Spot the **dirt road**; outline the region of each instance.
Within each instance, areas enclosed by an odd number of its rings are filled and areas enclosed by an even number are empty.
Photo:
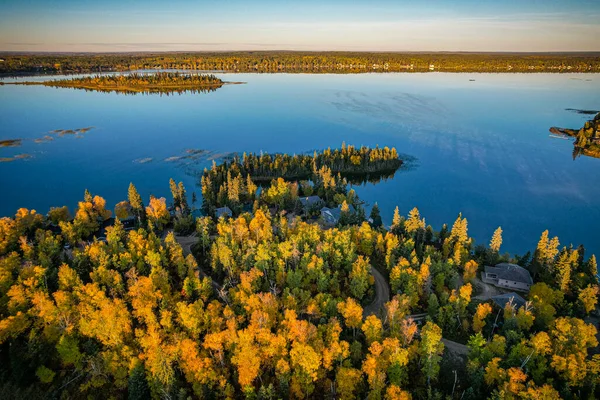
[[[194,235],[190,236],[175,236],[176,240],[182,248],[184,256],[187,256],[188,254],[192,254],[191,248],[194,244],[198,243],[198,237]],[[216,282],[211,278],[212,285],[218,292],[222,292],[222,287]],[[210,277],[199,267],[199,272],[202,277]]]
[[[374,301],[363,309],[363,317],[365,318],[370,315],[374,314],[378,316],[383,316],[385,303],[390,300],[390,296],[389,287],[386,280],[382,274],[375,268],[371,266],[371,273],[375,280],[375,291],[376,295]]]

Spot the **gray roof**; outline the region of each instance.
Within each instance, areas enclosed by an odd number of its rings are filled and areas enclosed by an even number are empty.
[[[231,217],[232,216],[232,212],[230,208],[226,206],[225,207],[217,208],[215,212],[217,218],[219,218],[222,216],[227,216]]]
[[[298,198],[303,207],[309,207],[322,202],[321,198],[318,196],[310,196],[306,197]]]
[[[338,222],[341,216],[341,205],[336,208],[332,208],[324,207],[320,210],[324,218],[336,223]],[[352,205],[348,205],[350,214],[351,213],[355,213],[355,209]]]
[[[526,300],[516,293],[512,292],[491,297],[495,304],[502,308],[504,308],[508,302],[512,301],[512,302],[516,309],[517,309],[525,305]]]
[[[512,281],[525,283],[530,285],[534,283],[529,272],[524,268],[515,264],[505,263],[499,263],[495,267],[485,266],[485,272],[488,273],[496,274],[499,279],[503,279]]]
[[[333,222],[337,223],[341,216],[341,209],[339,208],[332,208],[324,207],[320,210],[323,217],[329,221],[327,222]]]

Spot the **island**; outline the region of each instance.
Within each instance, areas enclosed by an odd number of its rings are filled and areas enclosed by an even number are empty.
[[[176,93],[189,92],[197,93],[214,91],[226,84],[221,79],[211,74],[199,74],[172,72],[158,72],[152,73],[109,74],[67,79],[53,80],[37,82],[28,81],[24,82],[8,82],[4,84],[29,85],[40,85],[61,88],[69,88],[102,92],[116,92],[130,94]]]
[[[550,127],[550,132],[555,135],[575,138],[574,145],[573,158],[583,155],[591,157],[600,158],[600,112],[595,115],[594,118],[585,122],[584,126],[578,130],[574,129],[554,127]]]

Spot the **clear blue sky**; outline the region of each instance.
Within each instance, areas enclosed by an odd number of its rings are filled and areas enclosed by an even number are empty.
[[[0,0],[0,51],[99,51],[259,50],[280,50],[433,51],[600,51],[600,0],[364,0],[360,1],[310,0],[297,1],[275,0],[149,0],[145,1],[127,0]]]

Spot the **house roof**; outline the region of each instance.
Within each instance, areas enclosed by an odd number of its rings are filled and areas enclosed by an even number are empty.
[[[491,297],[495,304],[502,308],[505,308],[506,304],[512,300],[512,302],[516,309],[517,309],[525,305],[526,300],[516,293],[512,292]]]
[[[309,197],[305,197],[299,198],[299,200],[303,207],[304,206],[311,206],[319,203],[322,202],[321,198],[318,196],[307,196]]]
[[[226,215],[230,217],[232,216],[232,212],[230,208],[226,206],[225,207],[217,208],[215,211],[215,213],[217,217],[218,218]]]
[[[324,207],[320,210],[323,215],[332,219],[336,221],[336,222],[340,219],[341,215],[341,206],[336,207],[338,208],[332,208]],[[351,213],[355,213],[355,209],[352,205],[348,205],[350,214]]]
[[[485,272],[495,274],[497,275],[498,279],[502,279],[529,284],[533,284],[533,281],[529,272],[524,268],[515,264],[505,263],[501,263],[493,267],[489,266],[485,266]]]
[[[341,209],[339,208],[333,208],[323,207],[320,211],[324,216],[328,217],[333,220],[338,221],[341,216]]]

